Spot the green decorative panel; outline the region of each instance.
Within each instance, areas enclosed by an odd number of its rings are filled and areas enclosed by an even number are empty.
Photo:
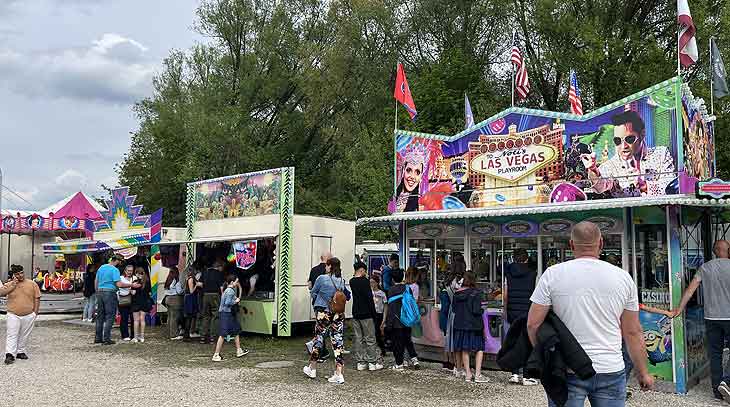
[[[186,215],[187,240],[190,241],[194,239],[194,224],[196,220],[195,188],[194,184],[187,184]],[[191,266],[194,261],[194,243],[187,243],[186,246],[187,253],[186,260],[186,266]]]
[[[284,168],[282,171],[281,193],[280,202],[281,206],[280,213],[280,228],[278,252],[277,309],[277,323],[279,336],[291,336],[292,277],[293,269],[293,226],[294,204],[294,168]]]
[[[239,321],[242,331],[246,332],[264,334],[271,335],[275,308],[275,301],[247,300],[242,300],[239,304]]]

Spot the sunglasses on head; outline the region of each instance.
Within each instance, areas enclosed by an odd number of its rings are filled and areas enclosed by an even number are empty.
[[[628,144],[633,144],[637,141],[638,137],[635,135],[630,135],[623,138],[619,137],[615,137],[614,136],[613,141],[617,147],[619,145],[624,141]]]

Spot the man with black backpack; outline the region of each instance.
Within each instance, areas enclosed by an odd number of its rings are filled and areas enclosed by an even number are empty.
[[[396,371],[403,371],[405,362],[404,358],[406,349],[410,357],[409,362],[414,369],[420,369],[417,354],[411,337],[412,330],[410,325],[411,321],[402,321],[402,311],[404,304],[411,306],[414,299],[407,287],[403,282],[404,278],[404,271],[399,268],[391,270],[390,275],[394,284],[388,291],[387,296],[387,302],[384,312],[385,317],[381,327],[381,329],[386,337],[390,339],[392,343],[392,349],[395,360],[395,365],[390,368]]]

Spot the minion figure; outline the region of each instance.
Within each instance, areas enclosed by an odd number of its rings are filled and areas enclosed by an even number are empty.
[[[665,317],[656,322],[659,329],[655,330],[648,330],[644,331],[644,335],[645,345],[647,350],[649,362],[653,365],[672,360],[672,345],[670,332],[671,330],[671,321]]]

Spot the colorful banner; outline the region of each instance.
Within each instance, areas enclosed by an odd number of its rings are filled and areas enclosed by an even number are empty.
[[[671,382],[673,377],[672,352],[673,347],[671,329],[671,319],[661,314],[653,314],[642,310],[640,313],[640,319],[644,334],[644,339],[648,356],[649,364],[649,373],[662,380]]]
[[[222,178],[208,180],[193,184],[195,189],[193,198],[195,203],[196,220],[210,220],[263,215],[278,214],[280,209],[281,170],[277,169],[258,173],[245,174]]]
[[[713,124],[709,119],[703,100],[694,98],[686,89],[682,96],[682,118],[683,140],[685,172],[690,177],[703,180],[715,176],[715,170],[714,166],[715,158],[714,131]]]
[[[252,240],[250,241],[244,241],[234,242],[232,246],[235,256],[235,260],[237,267],[246,270],[252,267],[256,263],[257,247],[257,240]]]
[[[68,231],[93,231],[94,223],[92,220],[82,219],[72,216],[58,218],[48,217],[44,217],[38,214],[24,215],[17,214],[16,216],[7,215],[3,217],[0,226],[0,231],[13,233],[28,232],[35,230],[53,231],[57,230]]]
[[[578,201],[613,198],[666,195],[679,193],[679,175],[684,168],[683,145],[676,141],[683,135],[678,133],[679,81],[674,79],[583,116],[526,109],[510,109],[452,137],[402,131],[396,131],[395,194],[389,206],[391,212],[441,210]],[[707,164],[715,158],[701,154],[703,165],[697,164],[698,172],[706,173]],[[711,128],[695,125],[696,133],[710,140]],[[709,151],[712,143],[699,141],[697,147]]]

